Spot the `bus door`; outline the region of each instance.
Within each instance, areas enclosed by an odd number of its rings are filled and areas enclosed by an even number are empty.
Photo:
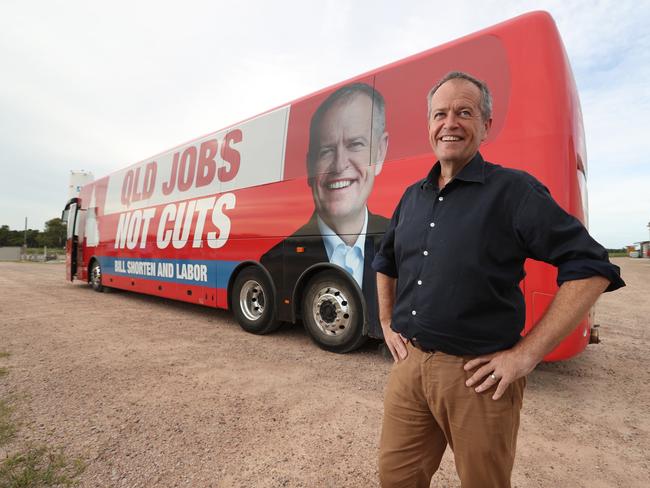
[[[67,223],[66,256],[66,278],[72,282],[77,272],[78,250],[79,241],[78,236],[79,206],[79,198],[71,198],[65,206],[62,216],[62,220]]]

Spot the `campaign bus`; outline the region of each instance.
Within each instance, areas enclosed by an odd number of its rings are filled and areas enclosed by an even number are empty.
[[[359,76],[146,159],[83,186],[78,196],[69,200],[64,211],[68,224],[66,279],[86,281],[97,291],[115,288],[230,310],[244,330],[257,334],[272,333],[282,323],[302,323],[315,342],[324,349],[342,353],[356,349],[368,338],[383,338],[378,316],[375,274],[371,265],[391,216],[405,188],[426,176],[436,159],[429,143],[427,125],[427,94],[436,81],[450,71],[464,71],[486,82],[493,95],[493,125],[480,150],[484,159],[529,172],[542,182],[564,209],[587,225],[587,163],[580,105],[570,66],[555,23],[547,13],[535,11]],[[525,334],[541,318],[557,291],[555,267],[528,259],[520,287],[526,302]],[[589,344],[593,326],[591,313],[546,359],[557,360],[575,356]],[[458,253],[470,256],[481,242],[459,244]]]

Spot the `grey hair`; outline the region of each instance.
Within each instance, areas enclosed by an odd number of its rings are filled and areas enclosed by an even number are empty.
[[[356,96],[362,94],[370,98],[372,102],[372,138],[378,141],[385,130],[385,101],[383,96],[379,92],[369,85],[365,83],[353,83],[344,86],[338,89],[331,94],[323,101],[314,114],[311,119],[309,135],[308,164],[311,164],[317,157],[319,150],[319,131],[321,122],[326,113],[339,101],[344,101],[348,102]]]
[[[475,85],[479,89],[481,94],[480,109],[481,115],[484,121],[486,121],[490,119],[492,115],[492,98],[488,87],[486,83],[464,72],[458,71],[452,71],[443,76],[431,89],[427,95],[428,109],[428,120],[431,120],[431,114],[432,110],[431,101],[434,94],[442,84],[448,81],[456,79],[460,79],[468,81]]]

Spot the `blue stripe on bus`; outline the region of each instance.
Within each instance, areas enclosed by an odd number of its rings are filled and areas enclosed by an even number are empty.
[[[103,273],[119,276],[201,286],[221,288],[226,289],[234,268],[242,262],[240,261],[195,260],[144,258],[127,258],[99,257]]]

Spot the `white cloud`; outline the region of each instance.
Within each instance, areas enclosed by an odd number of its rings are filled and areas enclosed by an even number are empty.
[[[643,79],[638,78],[619,83],[614,82],[597,89],[584,90],[581,99],[590,167],[598,166],[599,171],[616,174],[641,170],[648,162],[648,135],[650,107],[650,89],[647,81],[650,77],[650,65],[647,69],[639,69],[638,71],[647,71]]]
[[[629,175],[622,177],[613,172],[610,177],[605,177],[597,180],[592,179],[589,186],[590,224],[590,233],[602,244],[609,248],[619,248],[637,241],[648,240],[648,230],[647,226],[650,221],[650,193],[648,189],[650,178],[650,171],[646,171],[638,175]]]

